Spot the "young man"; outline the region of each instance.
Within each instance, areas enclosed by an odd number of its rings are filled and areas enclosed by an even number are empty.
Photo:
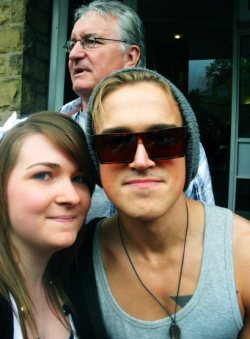
[[[79,257],[80,262],[85,257],[85,263],[80,263],[82,278],[78,280],[88,300],[82,300],[87,309],[91,303],[92,317],[103,318],[108,338],[180,338],[184,339],[197,338],[215,339],[237,338],[241,330],[241,338],[249,338],[250,334],[249,320],[250,294],[249,286],[250,276],[250,222],[226,209],[205,204],[188,198],[185,194],[185,190],[196,174],[199,161],[199,133],[194,113],[182,93],[171,83],[156,72],[140,68],[120,70],[105,79],[96,87],[90,100],[87,118],[87,139],[100,182],[109,198],[117,209],[117,214],[109,218],[95,222],[86,229],[84,252]],[[83,272],[86,263],[88,275]],[[93,307],[93,300],[97,301]],[[98,310],[100,304],[100,315]]]

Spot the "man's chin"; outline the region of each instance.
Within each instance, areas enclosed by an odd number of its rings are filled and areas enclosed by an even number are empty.
[[[81,82],[81,84],[77,83],[75,83],[73,87],[73,91],[80,97],[83,98],[90,97],[91,94],[93,90],[94,86],[92,85],[86,86],[86,84],[83,85]]]

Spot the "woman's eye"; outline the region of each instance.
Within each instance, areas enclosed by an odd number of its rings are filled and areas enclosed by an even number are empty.
[[[41,173],[36,173],[34,176],[35,179],[44,180],[48,180],[52,178],[50,177],[52,177],[50,173],[46,172],[39,172]]]
[[[73,182],[86,184],[87,182],[87,181],[86,177],[82,175],[77,175],[79,176],[75,176],[73,179]]]

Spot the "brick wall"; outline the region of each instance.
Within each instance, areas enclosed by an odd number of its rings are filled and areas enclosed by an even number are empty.
[[[15,109],[21,116],[33,112],[46,109],[47,105],[48,88],[49,68],[52,10],[52,0],[1,0],[0,3],[0,124],[2,124]]]

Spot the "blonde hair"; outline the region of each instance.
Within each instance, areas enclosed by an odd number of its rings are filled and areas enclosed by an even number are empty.
[[[91,98],[95,97],[94,98],[92,108],[93,130],[95,133],[97,124],[101,121],[103,108],[102,103],[104,99],[107,95],[124,86],[129,85],[133,86],[139,83],[144,82],[149,82],[154,83],[160,87],[164,89],[165,93],[173,97],[172,92],[169,86],[165,80],[161,77],[156,74],[158,73],[148,72],[147,70],[143,71],[143,68],[139,73],[136,69],[134,72],[132,67],[128,72],[119,72],[112,74],[104,79],[98,87],[98,89]]]
[[[94,169],[88,153],[85,136],[80,126],[67,116],[53,112],[39,112],[31,115],[24,121],[12,128],[3,138],[0,144],[0,251],[0,293],[11,305],[10,298],[11,293],[16,303],[19,314],[21,327],[24,338],[28,338],[25,323],[26,321],[33,332],[37,333],[36,323],[32,305],[32,301],[29,295],[25,278],[22,274],[17,264],[18,253],[13,247],[9,236],[10,224],[6,195],[6,190],[8,183],[9,176],[16,164],[20,149],[25,138],[29,135],[40,133],[45,136],[55,144],[60,146],[79,166],[86,177],[90,193],[93,193],[95,183],[93,175]],[[68,250],[63,250],[59,253],[55,253],[50,260],[44,273],[43,281],[46,295],[50,306],[53,312],[62,323],[67,327],[67,324],[60,304],[60,300],[68,300],[66,296],[63,292],[61,279],[63,278],[62,265],[58,269],[58,261],[63,259],[62,253]]]

